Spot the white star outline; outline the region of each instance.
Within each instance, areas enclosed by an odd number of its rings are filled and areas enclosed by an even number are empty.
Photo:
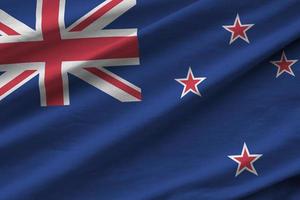
[[[250,154],[249,150],[246,143],[244,142],[242,151],[240,155],[232,155],[228,156],[229,158],[239,164],[238,165],[236,172],[235,177],[239,176],[242,172],[246,170],[251,173],[256,174],[254,175],[258,176],[258,174],[255,168],[253,163],[259,159],[259,158],[263,156],[263,154]],[[246,167],[244,167],[240,170],[239,171],[241,164],[242,163],[235,158],[236,157],[243,157],[243,154],[245,150],[248,156],[250,156],[257,157],[254,160],[250,162],[250,164],[253,170],[250,169]]]
[[[291,67],[297,62],[299,61],[295,59],[293,60],[289,60],[287,59],[285,51],[283,51],[281,57],[281,59],[277,61],[273,61],[269,62],[271,63],[277,67],[278,68],[277,71],[276,78],[277,78],[285,72],[295,77],[295,75]],[[278,64],[276,63],[281,62],[283,61],[292,62],[292,63],[291,65],[290,63],[289,70],[284,69],[284,70],[281,71],[281,66]]]
[[[249,45],[250,43],[249,39],[247,35],[247,31],[252,28],[255,24],[243,24],[242,25],[238,12],[233,25],[223,25],[222,27],[228,31],[231,32],[231,38],[229,43],[230,45],[235,41],[240,38],[241,39],[248,43]],[[245,37],[243,37],[239,35],[235,38],[234,37],[234,31],[230,30],[230,28],[232,28],[236,27],[237,23],[238,23],[242,26],[248,26],[244,31],[244,33]]]
[[[184,86],[181,96],[181,98],[182,98],[190,92],[191,92],[201,97],[202,96],[198,88],[198,85],[202,83],[203,81],[207,79],[207,77],[195,77],[194,75],[191,67],[189,67],[188,73],[186,77],[187,78],[183,78],[175,79],[177,82]],[[194,91],[190,88],[189,90],[185,91],[185,90],[187,86],[183,83],[180,81],[187,81],[189,79],[189,75],[191,75],[192,79],[195,80],[199,81],[199,82],[195,84],[196,93],[195,91]]]

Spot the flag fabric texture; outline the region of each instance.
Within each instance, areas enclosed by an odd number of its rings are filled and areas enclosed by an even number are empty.
[[[0,0],[0,200],[233,200],[237,199],[256,200],[277,199],[300,200],[300,11],[300,0],[73,0]]]

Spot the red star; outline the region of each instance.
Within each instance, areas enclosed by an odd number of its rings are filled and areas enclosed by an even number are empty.
[[[288,60],[286,56],[284,50],[282,53],[281,60],[277,61],[271,61],[272,64],[275,65],[278,69],[277,73],[276,78],[278,77],[285,72],[293,76],[295,76],[295,75],[291,67],[299,60]]]
[[[197,77],[195,78],[194,76],[191,68],[190,67],[186,78],[178,79],[174,79],[178,82],[184,86],[183,93],[182,91],[181,98],[182,98],[187,94],[190,92],[192,92],[197,95],[200,96],[202,96],[201,95],[198,89],[198,85],[206,79],[206,77]]]
[[[240,20],[239,14],[237,14],[235,21],[233,25],[224,25],[223,28],[230,32],[231,32],[231,36],[230,43],[231,44],[236,40],[239,38],[241,38],[242,39],[248,43],[250,43],[246,32],[255,25],[253,24],[245,24],[243,25]]]
[[[238,167],[236,171],[236,175],[234,176],[237,176],[243,172],[245,170],[246,170],[256,175],[258,175],[256,170],[253,165],[254,162],[259,159],[262,155],[263,154],[250,154],[248,149],[246,143],[244,143],[243,148],[241,155],[234,155],[228,156],[229,158],[238,163]]]

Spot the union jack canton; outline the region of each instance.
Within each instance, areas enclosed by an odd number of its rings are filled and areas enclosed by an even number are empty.
[[[139,65],[139,55],[137,33],[137,29],[104,29],[110,24],[130,9],[136,5],[136,0],[107,0],[96,7],[67,28],[64,23],[65,7],[65,0],[37,0],[36,11],[36,26],[35,30],[10,15],[2,10],[0,10],[0,50],[7,52],[1,57],[0,64],[0,71],[5,72],[0,78],[0,101],[33,78],[38,75],[39,77],[39,88],[40,92],[41,106],[57,106],[70,104],[69,92],[68,73],[74,75],[118,100],[122,102],[128,102],[141,101],[141,89],[113,73],[105,69],[106,66],[116,66]]]

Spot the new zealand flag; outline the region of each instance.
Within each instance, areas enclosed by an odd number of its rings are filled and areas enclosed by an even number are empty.
[[[0,0],[0,200],[234,200],[239,199],[252,200],[300,200],[300,0],[70,0]]]

